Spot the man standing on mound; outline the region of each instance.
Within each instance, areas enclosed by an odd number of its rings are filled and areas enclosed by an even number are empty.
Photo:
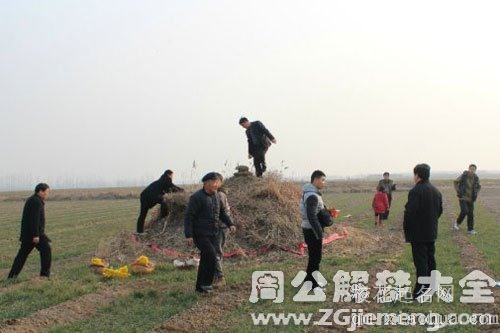
[[[253,159],[257,177],[262,177],[262,175],[266,170],[265,154],[272,143],[276,144],[276,140],[266,127],[259,121],[250,122],[246,117],[241,117],[239,123],[242,127],[246,129],[246,134],[248,142],[248,157]]]
[[[217,192],[222,183],[222,176],[215,172],[211,172],[202,177],[203,188],[191,195],[185,214],[184,229],[187,245],[190,246],[195,245],[200,251],[200,263],[198,269],[195,291],[201,293],[211,293],[213,288],[212,286],[216,269],[218,240],[217,242],[218,224],[221,221],[228,226],[231,233],[236,231],[235,224],[227,213],[220,197]]]

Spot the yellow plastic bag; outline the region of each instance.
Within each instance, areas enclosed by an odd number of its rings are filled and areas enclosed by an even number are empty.
[[[111,278],[115,277],[124,278],[128,277],[131,275],[128,270],[128,266],[124,265],[126,266],[123,266],[118,269],[105,268],[103,271],[102,275],[107,278]]]
[[[141,256],[131,265],[135,265],[148,266],[149,262],[149,258],[145,256]]]
[[[105,261],[103,259],[94,257],[94,258],[91,259],[91,266],[105,267],[106,265]]]

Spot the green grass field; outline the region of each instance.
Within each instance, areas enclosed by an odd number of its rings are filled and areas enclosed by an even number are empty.
[[[330,192],[325,195],[325,202],[341,210],[341,217],[335,222],[350,229],[352,239],[340,240],[331,245],[326,245],[321,270],[328,282],[326,289],[327,300],[321,303],[310,302],[298,303],[291,300],[298,290],[290,284],[293,277],[306,266],[307,257],[283,252],[274,252],[266,256],[230,259],[225,262],[228,286],[208,297],[198,296],[192,291],[196,272],[177,270],[171,264],[173,257],[157,257],[157,270],[146,277],[136,276],[121,280],[105,280],[89,270],[88,264],[98,246],[124,231],[134,231],[138,210],[138,199],[127,199],[127,194],[137,190],[121,191],[123,199],[100,199],[93,191],[94,200],[52,200],[46,204],[47,232],[52,239],[53,259],[53,277],[48,280],[38,278],[39,258],[36,249],[30,256],[20,276],[15,281],[5,280],[18,247],[19,223],[23,202],[18,200],[0,201],[0,227],[3,231],[0,241],[0,332],[32,331],[37,332],[158,332],[181,331],[240,332],[302,332],[345,331],[347,327],[338,325],[328,326],[303,325],[253,325],[250,313],[315,313],[314,320],[320,320],[319,309],[362,309],[366,312],[438,312],[443,314],[458,313],[488,312],[498,315],[498,286],[495,290],[495,305],[470,305],[460,303],[461,289],[457,282],[472,270],[463,253],[464,244],[481,259],[478,265],[498,281],[500,268],[497,229],[500,223],[499,218],[491,209],[478,203],[476,213],[478,235],[471,237],[455,233],[449,228],[459,208],[450,187],[442,186],[445,202],[445,212],[440,222],[436,253],[438,268],[444,275],[453,277],[455,299],[453,303],[434,302],[430,304],[378,304],[372,299],[370,303],[358,304],[333,302],[334,290],[333,277],[338,270],[350,271],[369,271],[371,285],[375,281],[375,273],[385,269],[393,271],[403,270],[411,274],[410,280],[414,282],[415,276],[410,247],[402,241],[401,220],[408,192],[396,192],[390,218],[383,229],[373,227],[371,204],[373,192]],[[264,299],[254,304],[249,301],[252,286],[251,277],[254,270],[284,271],[285,277],[285,302],[277,304]],[[362,330],[371,332],[400,331],[424,332],[426,327],[414,326],[364,326]],[[481,332],[487,328],[493,333],[499,326],[485,327],[458,325],[441,328],[439,332]],[[379,240],[373,244],[363,243],[372,236]],[[345,244],[353,244],[357,250],[350,253]],[[45,321],[37,319],[45,315],[51,320]]]

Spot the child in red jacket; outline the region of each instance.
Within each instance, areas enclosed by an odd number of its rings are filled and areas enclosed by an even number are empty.
[[[385,193],[385,189],[382,185],[377,188],[377,192],[374,196],[372,204],[375,214],[375,225],[383,226],[383,218],[387,211],[389,211],[389,203],[387,194]]]

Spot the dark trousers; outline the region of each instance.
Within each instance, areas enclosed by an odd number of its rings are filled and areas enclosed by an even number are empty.
[[[217,245],[215,251],[216,249],[216,259],[215,272],[214,277],[217,278],[221,277],[224,275],[222,269],[222,265],[224,250],[225,243],[228,231],[228,227],[223,227],[219,228],[216,235]]]
[[[31,251],[35,248],[39,251],[40,255],[41,263],[41,267],[40,276],[50,277],[51,257],[51,249],[48,238],[41,236],[39,243],[35,244],[32,242],[27,242],[23,241],[9,273],[8,278],[14,278],[18,276],[22,269]]]
[[[387,211],[382,215],[384,216],[381,216],[383,220],[384,220],[388,219],[390,211],[389,210]],[[389,204],[389,207],[391,207],[392,199],[392,194],[387,193],[388,200]]]
[[[308,263],[306,271],[307,275],[304,281],[311,281],[313,285],[312,287],[314,288],[319,286],[317,282],[311,274],[315,271],[319,271],[319,267],[322,257],[322,239],[317,239],[312,229],[307,229],[303,228],[304,240],[308,247]]]
[[[200,261],[197,274],[196,287],[197,290],[200,290],[202,286],[211,286],[214,280],[215,268],[217,257],[216,251],[217,245],[217,238],[214,234],[213,236],[194,236],[193,239],[196,246],[200,251]]]
[[[259,148],[260,149],[255,149],[255,150],[252,154],[257,177],[262,177],[262,175],[266,170],[267,169],[265,159],[265,155],[267,151],[267,149]]]
[[[461,224],[467,215],[467,225],[468,231],[474,230],[474,202],[471,201],[459,200],[460,206],[460,213],[456,221],[457,225]]]
[[[430,276],[432,270],[436,270],[435,251],[435,242],[411,242],[413,259],[416,270],[416,282],[415,287],[413,293],[414,298],[418,297],[421,294],[428,288],[429,288],[429,284],[420,284],[417,279],[422,276]]]
[[[149,209],[150,209],[155,206],[158,202],[157,201],[153,201],[148,198],[144,197],[141,194],[140,201],[140,213],[137,222],[137,229],[136,229],[138,233],[143,233],[144,231],[144,226],[146,217]]]

